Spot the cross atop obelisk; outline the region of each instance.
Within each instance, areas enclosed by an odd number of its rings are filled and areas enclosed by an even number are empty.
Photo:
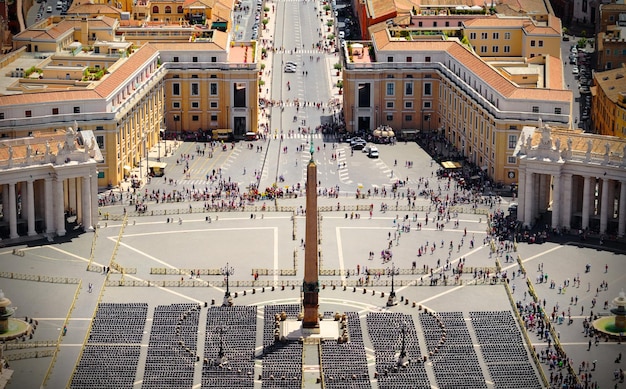
[[[318,240],[317,197],[317,169],[314,159],[314,151],[313,140],[311,139],[310,151],[311,157],[307,167],[306,202],[306,235],[305,255],[304,278],[302,290],[303,294],[303,304],[304,310],[302,328],[312,333],[319,333],[320,329],[318,314],[318,296],[319,292],[318,271]]]

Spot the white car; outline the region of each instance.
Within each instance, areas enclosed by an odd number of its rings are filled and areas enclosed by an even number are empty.
[[[576,75],[579,74],[579,68],[576,66],[575,65],[572,69],[572,74]]]
[[[343,39],[345,38],[345,34],[344,31],[340,31],[338,37],[339,35],[339,39]]]
[[[295,62],[291,61],[289,61],[285,62],[286,67],[287,66],[290,66],[297,67],[297,64]]]
[[[285,65],[284,70],[285,73],[295,73],[296,71],[296,67],[292,65]]]
[[[379,152],[377,148],[375,147],[371,147],[368,153],[368,157],[373,158],[378,158],[379,156]]]
[[[48,13],[52,13],[52,7],[50,6],[48,6],[46,12]]]

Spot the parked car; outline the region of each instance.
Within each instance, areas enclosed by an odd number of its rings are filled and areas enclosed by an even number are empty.
[[[371,158],[378,158],[379,156],[379,152],[377,148],[375,147],[371,147],[368,153],[368,157]]]
[[[285,65],[284,70],[285,73],[295,73],[296,71],[296,67],[291,65]]]

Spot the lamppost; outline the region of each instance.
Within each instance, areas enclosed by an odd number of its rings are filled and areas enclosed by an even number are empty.
[[[229,276],[233,275],[234,273],[234,268],[229,266],[228,262],[225,267],[221,269],[221,274],[225,276],[226,282],[226,290],[222,306],[232,306],[233,304],[232,298],[230,294],[229,287]]]
[[[399,273],[399,272],[400,271],[395,269],[395,264],[392,263],[391,276],[391,289],[388,300],[386,305],[389,306],[394,306],[398,304],[395,291],[394,288],[394,276]]]

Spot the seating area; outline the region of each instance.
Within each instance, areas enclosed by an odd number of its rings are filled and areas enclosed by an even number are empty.
[[[148,307],[147,303],[100,303],[93,321],[89,336],[88,343],[124,344],[133,343],[141,343],[144,331]]]
[[[470,312],[471,323],[477,336],[481,351],[485,360],[495,388],[524,388],[533,389],[542,387],[535,370],[530,361],[528,352],[525,346],[521,332],[511,312],[507,311],[481,311],[479,312]]]
[[[72,377],[70,385],[70,389],[93,388],[115,388],[132,387],[134,382],[140,354],[140,345],[144,330],[147,315],[148,305],[144,303],[100,303],[91,327],[88,340]]]
[[[287,342],[274,342],[274,331],[275,315],[285,312],[290,319],[295,319],[300,311],[300,306],[296,304],[290,304],[286,305],[271,305],[265,306],[264,316],[263,339],[263,347],[264,353],[263,357],[262,384],[262,388],[302,389],[302,355],[303,345],[297,341]]]
[[[201,388],[227,389],[232,388],[254,388],[254,352],[256,339],[257,311],[256,306],[226,306],[224,307],[210,307],[207,313],[206,334],[204,346],[204,356]],[[219,357],[221,347],[227,363],[220,364]]]
[[[136,373],[140,352],[140,345],[132,346],[93,345],[87,344],[84,349],[79,362],[71,380],[70,389],[132,388]]]
[[[462,312],[423,313],[419,315],[420,324],[422,328],[436,380],[438,388],[488,388],[476,353],[474,349],[472,339],[464,318]]]
[[[376,362],[376,373],[378,380],[379,389],[414,388],[430,389],[431,387],[423,362],[414,322],[411,316],[393,312],[374,312],[368,314],[366,318],[367,328],[375,352]],[[403,326],[406,331],[405,338],[406,352],[410,362],[407,367],[398,367],[398,356],[402,347],[402,337],[401,333]]]
[[[347,326],[350,342],[348,343],[340,343],[332,340],[324,341],[321,345],[322,372],[324,377],[325,387],[329,389],[371,389],[365,350],[363,342],[363,338],[359,316],[357,312],[347,312]]]
[[[195,365],[199,357],[196,352],[199,316],[201,307],[197,304],[173,304],[159,306],[155,308],[145,366],[142,388],[147,389],[177,388],[192,387]]]

